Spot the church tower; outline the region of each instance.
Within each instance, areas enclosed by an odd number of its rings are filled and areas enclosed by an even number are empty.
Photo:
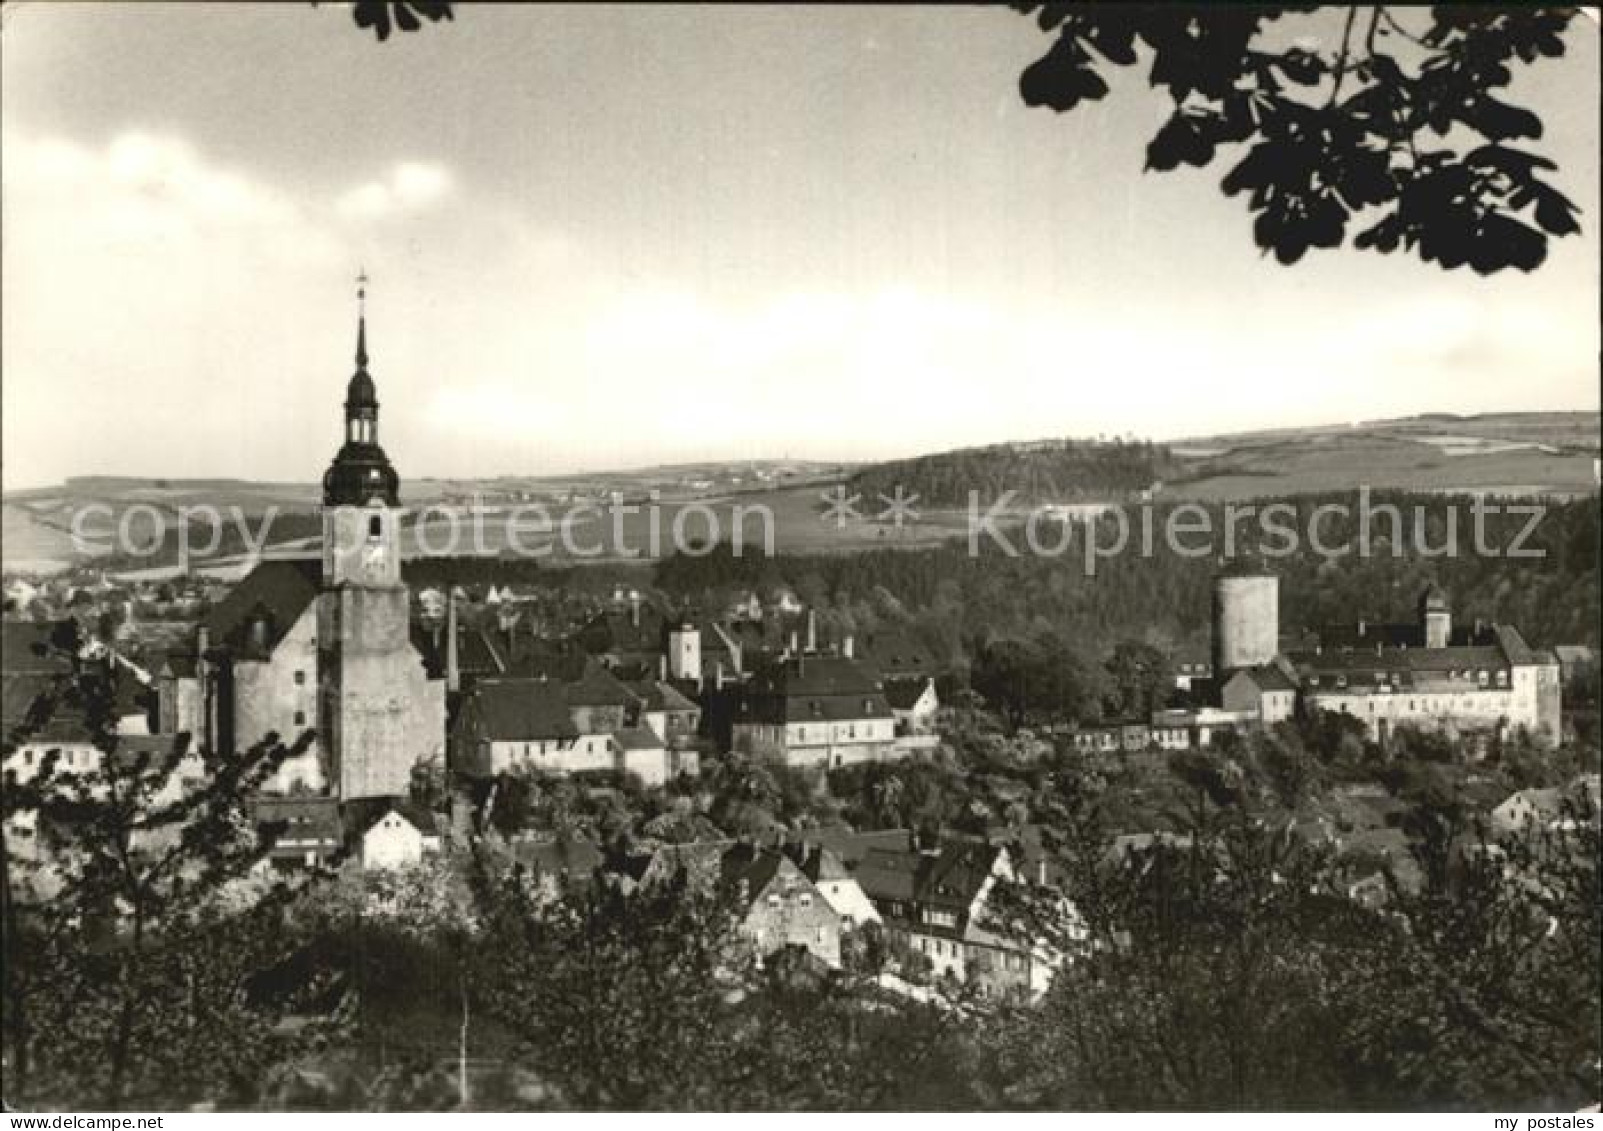
[[[398,541],[399,519],[398,477],[378,441],[378,403],[375,384],[367,369],[365,330],[365,275],[358,290],[359,314],[355,372],[348,383],[344,407],[344,442],[324,477],[324,531],[323,553],[325,581],[330,585],[355,584],[381,588],[400,584]]]
[[[406,795],[415,763],[438,745],[438,731],[443,731],[443,693],[429,685],[409,635],[409,592],[401,580],[399,479],[378,441],[378,403],[375,384],[367,369],[364,275],[359,281],[359,315],[355,372],[348,383],[344,407],[344,441],[323,479],[323,568],[318,617],[320,730],[330,761],[330,778],[342,801]],[[435,721],[433,699],[440,699]]]

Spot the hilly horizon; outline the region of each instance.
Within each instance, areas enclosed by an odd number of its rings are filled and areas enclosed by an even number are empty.
[[[1420,436],[1444,436],[1455,426],[1470,426],[1474,439],[1492,443],[1538,445],[1560,451],[1603,451],[1603,416],[1596,409],[1462,414],[1435,412],[1390,418],[1189,435],[1166,440],[1114,435],[1012,438],[879,460],[838,460],[779,458],[681,461],[595,470],[530,474],[508,471],[488,476],[465,477],[432,475],[402,476],[408,484],[583,484],[607,479],[656,480],[734,473],[738,469],[810,475],[844,474],[865,469],[971,452],[1005,449],[1025,449],[1064,441],[1149,444],[1183,454],[1222,445],[1233,448],[1257,447],[1285,439],[1381,432]],[[94,472],[66,477],[61,483],[0,491],[0,498],[9,503],[58,494],[65,490],[124,490],[154,488],[190,491],[210,489],[256,493],[317,494],[319,480],[262,480],[233,476],[171,477]]]
[[[1039,505],[1092,505],[1138,500],[1221,502],[1365,488],[1570,498],[1596,489],[1600,415],[1595,411],[1465,414],[1436,413],[1379,421],[1240,432],[1158,443],[1128,437],[1016,440],[871,463],[779,459],[677,463],[608,472],[467,479],[403,477],[403,499],[414,509],[406,552],[415,557],[438,553],[428,545],[448,512],[472,505],[508,517],[518,507],[538,506],[554,517],[571,516],[618,499],[669,523],[692,507],[732,525],[737,509],[763,505],[775,518],[778,551],[837,551],[932,545],[963,532],[969,500],[1008,500],[1004,514]],[[312,552],[318,545],[319,482],[260,482],[238,478],[173,479],[85,474],[54,487],[31,488],[4,494],[4,567],[44,573],[91,560],[74,539],[72,521],[94,505],[100,530],[120,524],[132,532],[124,544],[143,545],[141,532],[171,527],[184,508],[211,506],[236,516],[274,516],[266,547],[279,552]],[[871,502],[904,492],[918,501],[915,520],[894,524],[865,515],[851,526],[818,522],[825,491],[837,484]],[[629,547],[647,545],[645,519],[638,513],[618,528]],[[218,560],[243,560],[242,534],[230,529]],[[149,565],[169,565],[171,546],[149,551]],[[621,543],[596,560],[633,560]],[[118,568],[136,568],[141,563],[118,560]]]

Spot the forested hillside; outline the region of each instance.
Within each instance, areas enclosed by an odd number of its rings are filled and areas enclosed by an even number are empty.
[[[1020,502],[1094,501],[1129,498],[1173,472],[1175,462],[1168,448],[1145,441],[1102,441],[1068,439],[1031,444],[1005,444],[951,451],[878,464],[858,472],[850,481],[851,489],[870,497],[894,494],[898,486],[907,494],[917,494],[924,507],[959,507],[968,505],[971,491],[987,502],[1014,490]]]
[[[1139,511],[1130,512],[1130,542],[1123,553],[1097,560],[1094,575],[1086,570],[1083,527],[1059,557],[1033,554],[1018,529],[1003,532],[1020,552],[1012,557],[986,535],[973,556],[962,539],[926,551],[890,550],[844,555],[733,556],[724,546],[705,556],[666,558],[657,568],[658,584],[677,596],[710,604],[735,589],[786,582],[819,610],[827,631],[867,633],[891,623],[909,628],[955,669],[965,668],[989,640],[1058,636],[1087,658],[1104,656],[1121,640],[1140,639],[1166,648],[1206,642],[1213,574],[1219,569],[1222,535],[1215,534],[1213,553],[1189,558],[1165,543],[1162,532],[1172,507],[1154,507],[1154,550],[1142,553]],[[1513,623],[1538,648],[1568,642],[1598,644],[1598,503],[1596,497],[1550,505],[1521,546],[1517,538],[1530,520],[1524,514],[1487,513],[1482,538],[1488,553],[1476,552],[1473,506],[1467,498],[1377,493],[1372,504],[1397,506],[1405,521],[1396,539],[1386,518],[1371,523],[1370,554],[1359,556],[1356,496],[1305,496],[1294,501],[1296,529],[1307,532],[1313,510],[1328,503],[1351,507],[1347,518],[1326,511],[1318,526],[1323,550],[1352,546],[1344,555],[1322,553],[1302,537],[1292,554],[1260,559],[1280,577],[1282,631],[1353,620],[1413,619],[1416,597],[1428,582],[1437,581],[1450,592],[1456,617]],[[1234,555],[1285,548],[1275,538],[1262,539],[1255,521],[1239,522]],[[1110,517],[1097,526],[1098,545],[1110,548],[1118,538]],[[1224,529],[1223,507],[1207,507],[1215,532]],[[1439,554],[1456,529],[1457,554]],[[1181,548],[1201,546],[1206,539],[1191,535]],[[1043,535],[1037,541],[1050,546],[1057,536]],[[1534,556],[1508,556],[1515,547]]]

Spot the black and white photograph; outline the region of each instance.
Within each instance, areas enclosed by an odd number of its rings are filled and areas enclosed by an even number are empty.
[[[595,1123],[603,1113],[1056,1113],[1139,1128],[1366,1113],[1485,1131],[1597,1131],[1603,1084],[1603,899],[1600,895],[1600,9],[1519,5],[471,3],[458,0],[11,0],[0,6],[0,453],[3,682],[0,1091],[6,1130],[147,1131],[406,1112]]]

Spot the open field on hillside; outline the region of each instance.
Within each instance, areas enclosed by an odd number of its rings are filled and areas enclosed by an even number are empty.
[[[913,516],[902,524],[881,520],[887,501],[874,496],[855,500],[856,516],[843,524],[825,514],[825,492],[855,469],[850,465],[779,461],[744,461],[544,477],[503,477],[486,480],[403,479],[403,499],[413,512],[402,545],[408,557],[451,552],[528,553],[557,562],[642,560],[672,551],[676,526],[690,544],[731,539],[737,528],[749,553],[768,543],[778,552],[840,552],[929,545],[967,531],[966,509],[927,510],[913,499]],[[1237,501],[1366,487],[1423,491],[1572,496],[1596,489],[1600,427],[1597,412],[1419,416],[1402,420],[1193,438],[1170,445],[1182,468],[1153,492],[1158,501]],[[261,537],[263,516],[276,513],[265,545],[281,552],[316,551],[316,483],[257,483],[240,480],[159,480],[84,476],[57,487],[6,493],[4,509],[4,563],[8,569],[44,571],[91,559],[71,539],[73,518],[89,505],[99,507],[86,526],[101,539],[121,528],[145,559],[116,561],[117,569],[170,568],[176,556],[170,544],[153,553],[158,528],[172,530],[183,508],[214,507],[224,511],[230,528],[211,565],[227,570],[242,563],[241,550]],[[462,516],[479,506],[478,523]]]

